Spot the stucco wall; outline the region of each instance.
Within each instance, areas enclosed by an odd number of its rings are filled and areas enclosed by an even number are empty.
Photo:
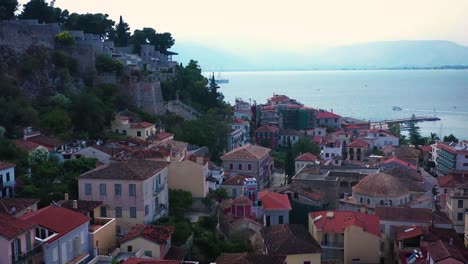
[[[379,253],[380,249],[380,238],[374,235],[364,231],[360,227],[354,226],[350,226],[345,229],[344,236],[345,237],[344,242],[344,263],[353,263],[353,259],[359,259],[360,263],[380,263],[380,257]]]
[[[285,262],[285,263],[292,264],[302,264],[306,261],[310,261],[311,264],[320,264],[321,262],[321,255],[320,253],[318,254],[303,254],[287,255]]]
[[[180,162],[172,162],[169,167],[169,189],[180,189],[191,192],[193,198],[203,198],[207,195],[208,189],[205,183],[206,179],[204,175],[204,165],[188,160],[184,160]]]

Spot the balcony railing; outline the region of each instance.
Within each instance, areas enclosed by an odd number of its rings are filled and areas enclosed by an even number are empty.
[[[339,243],[331,242],[333,243],[328,243],[324,244],[323,242],[322,247],[325,248],[333,248],[340,249],[344,248],[344,243],[341,243],[337,242]]]
[[[18,264],[22,263],[26,263],[37,256],[41,255],[43,253],[42,248],[42,244],[36,244],[32,249],[26,252],[25,252],[18,256],[12,256],[12,263]]]
[[[163,191],[164,191],[165,187],[165,184],[160,184],[162,185],[157,185],[154,191],[154,195],[158,195],[159,194]]]

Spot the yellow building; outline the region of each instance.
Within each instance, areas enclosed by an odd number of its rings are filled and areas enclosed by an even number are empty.
[[[123,252],[133,253],[142,252],[145,256],[158,259],[162,259],[165,257],[171,246],[171,236],[174,232],[174,228],[169,226],[141,225],[135,225],[121,240],[120,251]]]
[[[380,263],[380,225],[378,216],[355,212],[347,211],[323,211],[310,213],[308,223],[310,233],[321,246],[323,251],[322,256],[322,260],[337,260],[346,263]]]
[[[114,120],[111,125],[111,130],[116,133],[131,136],[129,137],[134,137],[145,140],[150,136],[155,134],[156,131],[155,124],[144,122],[134,123],[130,121],[130,117],[124,116],[117,116]]]
[[[348,160],[361,161],[363,160],[367,153],[368,147],[369,149],[369,144],[363,140],[357,139],[347,145],[348,159]]]
[[[263,247],[263,253],[267,255],[278,256],[285,256],[286,258],[284,262],[290,264],[321,263],[321,254],[322,250],[319,244],[307,231],[302,225],[285,224],[275,225],[276,226],[264,227],[262,230],[262,235],[264,244]]]

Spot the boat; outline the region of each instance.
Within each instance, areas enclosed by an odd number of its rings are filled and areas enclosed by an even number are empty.
[[[400,111],[403,109],[401,107],[397,106],[393,106],[393,108],[392,109],[396,111]]]
[[[218,75],[216,79],[215,80],[216,83],[219,84],[224,84],[229,83],[229,79],[225,79],[221,78],[221,73],[218,73]]]

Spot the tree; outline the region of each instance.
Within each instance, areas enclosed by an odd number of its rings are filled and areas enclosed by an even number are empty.
[[[72,97],[70,108],[70,115],[75,131],[79,132],[83,132],[88,134],[88,136],[95,137],[101,133],[105,125],[105,108],[103,102],[94,96],[94,95],[84,92],[80,94]]]
[[[177,218],[183,218],[184,212],[185,212],[191,207],[192,203],[192,195],[190,192],[178,189],[177,190],[171,189],[170,188],[169,193],[170,215],[174,216]]]
[[[288,178],[288,184],[291,183],[292,177],[294,176],[295,172],[295,164],[294,159],[293,148],[289,139],[288,138],[287,153],[286,151],[285,166],[285,172]]]
[[[413,120],[409,121],[409,140],[411,144],[417,146],[423,143],[422,141],[422,137],[420,133],[420,127],[415,124],[417,123],[415,120],[415,116],[413,113],[412,118],[412,119]]]
[[[220,188],[218,189],[216,189],[209,192],[203,200],[203,203],[207,206],[212,206],[214,201],[219,202],[228,198],[228,194],[226,190],[227,189]]]
[[[56,8],[49,6],[45,0],[30,0],[27,4],[23,5],[23,10],[19,17],[21,19],[37,19],[39,23],[61,23],[65,22],[69,14],[67,10],[62,11],[60,8]]]
[[[41,117],[41,122],[40,120],[41,127],[44,131],[54,135],[58,135],[66,132],[70,130],[71,130],[72,126],[70,117],[67,112],[61,109],[55,109],[49,112],[48,112]]]
[[[55,36],[55,39],[56,43],[60,44],[64,46],[69,46],[73,44],[74,44],[74,39],[73,35],[72,35],[67,31],[63,31],[59,33]]]
[[[113,20],[109,19],[109,15],[100,13],[92,14],[91,13],[83,14],[72,13],[68,18],[64,24],[64,29],[69,30],[82,30],[83,32],[98,35],[104,38],[110,38],[114,33],[114,26],[115,22]]]
[[[457,139],[453,134],[448,135],[450,136],[444,136],[443,141],[444,142],[453,142],[458,143],[459,141],[458,137]]]
[[[440,139],[436,133],[433,133],[431,132],[429,137],[426,138],[426,143],[427,145],[434,144],[435,142],[440,140]]]
[[[293,153],[294,157],[297,157],[300,153],[304,153],[309,152],[317,156],[320,154],[320,147],[314,142],[307,138],[300,138],[293,146]]]
[[[45,147],[39,146],[34,150],[29,153],[28,158],[30,165],[34,166],[35,165],[39,165],[44,162],[46,162],[49,158],[49,152]]]
[[[121,75],[123,71],[123,64],[120,60],[114,59],[108,55],[104,54],[100,54],[102,55],[97,56],[95,63],[96,70],[100,73],[116,73],[117,75]]]
[[[158,33],[156,34],[156,38],[153,44],[155,45],[155,49],[159,51],[164,54],[170,48],[174,45],[175,41],[172,37],[171,33],[166,32],[164,33]]]
[[[18,5],[18,1],[16,0],[3,0],[1,1],[0,2],[0,20],[9,20],[15,18],[15,14],[14,13],[17,9]]]
[[[116,25],[115,30],[115,36],[114,43],[116,47],[124,47],[128,46],[130,37],[129,29],[130,31],[130,29],[127,23],[124,22],[122,16],[120,16],[119,23]]]

